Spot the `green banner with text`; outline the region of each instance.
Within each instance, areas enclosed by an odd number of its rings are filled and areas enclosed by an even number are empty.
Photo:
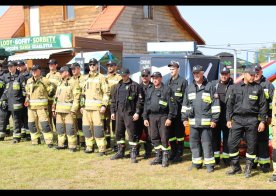
[[[66,48],[71,48],[72,46],[72,34],[53,34],[55,35],[35,36],[28,37],[14,38],[10,39],[0,40],[0,48],[5,48],[6,51],[16,51],[37,50],[53,49]]]

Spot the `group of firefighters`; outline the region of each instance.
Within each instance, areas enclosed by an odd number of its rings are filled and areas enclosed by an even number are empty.
[[[262,74],[262,67],[258,64],[245,68],[243,81],[235,85],[227,67],[221,69],[219,80],[209,82],[204,75],[204,68],[200,65],[195,65],[192,69],[194,79],[192,83],[188,84],[187,80],[179,75],[180,67],[178,62],[172,61],[168,65],[171,75],[170,79],[166,83],[162,81],[162,74],[158,72],[151,73],[150,69],[142,69],[141,74],[141,84],[137,83],[130,78],[131,72],[126,67],[117,72],[117,65],[114,61],[110,61],[106,64],[108,72],[106,76],[99,72],[99,62],[93,58],[89,62],[89,72],[86,76],[81,74],[81,66],[77,63],[63,66],[57,71],[58,63],[55,59],[50,59],[48,63],[50,71],[44,78],[41,74],[41,66],[36,64],[31,67],[31,74],[27,69],[26,64],[22,61],[11,61],[7,63],[8,73],[4,72],[0,63],[0,138],[1,142],[7,136],[10,116],[13,120],[13,143],[17,143],[23,140],[31,141],[33,145],[41,144],[41,137],[49,147],[59,150],[68,148],[70,152],[76,152],[79,146],[84,149],[84,153],[93,153],[97,145],[99,156],[107,155],[107,149],[111,147],[111,134],[115,135],[116,144],[112,147],[115,154],[109,159],[114,160],[125,157],[126,143],[126,137],[125,132],[127,131],[131,163],[137,163],[141,144],[144,144],[145,153],[144,158],[150,159],[153,147],[156,153],[155,157],[149,164],[154,165],[160,164],[165,168],[171,163],[182,162],[183,156],[185,129],[190,125],[190,147],[192,154],[192,164],[189,170],[198,169],[206,167],[208,173],[213,172],[216,164],[220,164],[221,157],[225,166],[231,166],[226,175],[233,175],[242,172],[239,160],[239,145],[241,138],[245,137],[247,144],[246,162],[244,171],[246,179],[251,176],[252,169],[259,167],[262,172],[266,173],[270,171],[269,138],[269,125],[271,124],[275,136],[276,134],[276,93],[273,98],[274,87]],[[276,181],[276,137],[273,138],[273,162],[274,172],[270,181]],[[224,153],[220,154],[221,140]],[[56,136],[57,145],[53,146]]]

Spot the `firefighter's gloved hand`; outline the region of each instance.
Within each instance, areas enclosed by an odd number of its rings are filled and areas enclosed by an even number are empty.
[[[4,111],[5,110],[8,108],[8,104],[6,100],[2,101],[1,102],[1,107]]]

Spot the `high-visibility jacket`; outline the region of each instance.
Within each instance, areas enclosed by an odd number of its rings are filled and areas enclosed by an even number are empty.
[[[53,96],[55,89],[55,88],[51,82],[46,78],[41,76],[41,77],[36,80],[32,77],[27,80],[26,89],[26,101],[29,101],[29,108],[32,109],[40,109],[47,108],[48,106],[48,100],[49,94]]]
[[[51,82],[55,89],[55,91],[58,85],[61,80],[61,76],[59,72],[57,71],[50,71],[46,76],[47,80],[48,78],[50,82]],[[54,100],[54,96],[53,98],[54,94],[53,96],[49,96],[49,100]]]
[[[109,74],[106,76],[110,90],[110,94],[109,103],[110,105],[111,103],[112,96],[114,92],[114,88],[119,82],[122,78],[118,73],[112,73],[114,74]]]
[[[66,78],[68,79],[62,79],[60,83],[58,85],[54,98],[54,102],[53,106],[52,111],[56,111],[58,113],[68,113],[72,112],[76,113],[79,108],[80,89],[78,81],[70,80],[70,78]]]
[[[107,106],[108,104],[109,99],[110,95],[110,90],[106,78],[103,74],[99,73],[90,72],[86,77],[84,85],[82,88],[82,94],[81,107],[83,107],[87,110],[100,110],[101,106]]]

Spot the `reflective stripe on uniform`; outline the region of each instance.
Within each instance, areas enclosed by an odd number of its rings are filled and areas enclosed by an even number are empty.
[[[100,100],[94,100],[86,99],[85,102],[85,107],[88,106],[102,106],[102,101]]]
[[[223,152],[222,157],[223,158],[229,158],[230,157],[228,153]]]
[[[214,155],[215,158],[219,158],[220,156],[220,151],[216,151],[215,150]]]
[[[16,138],[21,138],[21,133],[13,133],[13,137]]]
[[[171,148],[169,145],[167,148],[163,146],[162,145],[162,150],[170,150]]]
[[[190,118],[189,119],[189,124],[191,125],[195,125],[195,119],[193,118],[194,119]]]
[[[61,102],[57,102],[56,109],[56,110],[61,109],[70,110],[73,104],[71,103]]]
[[[256,157],[256,155],[251,155],[247,153],[246,152],[246,157],[249,158],[255,159]]]
[[[170,142],[175,141],[176,141],[177,138],[175,137],[169,139]]]
[[[268,89],[264,89],[264,94],[266,99],[269,99],[269,90]]]
[[[175,92],[175,96],[178,97],[182,97],[183,93],[179,93]]]
[[[159,104],[165,106],[167,106],[167,102],[160,100],[159,99]]]
[[[213,157],[211,158],[204,158],[204,164],[211,164],[215,163],[215,158]]]
[[[194,158],[192,156],[192,163],[197,164],[202,164],[203,162],[202,157]]]
[[[117,141],[117,144],[125,144],[125,140],[119,140],[121,141]]]
[[[20,90],[20,84],[17,82],[13,82],[13,90]]]
[[[235,153],[229,153],[230,158],[231,157],[234,157],[239,155],[239,151]]]
[[[270,158],[259,158],[258,162],[260,163],[258,164],[265,164],[270,163]]]
[[[146,143],[146,141],[140,139],[139,142],[139,144],[144,143]]]
[[[130,142],[129,140],[129,145],[135,146],[139,143],[135,142]]]
[[[220,106],[212,106],[211,109],[211,113],[216,113],[221,112],[221,110]]]
[[[47,99],[51,100],[54,100],[54,97],[50,97]]]
[[[153,148],[157,150],[162,149],[162,145],[160,145],[156,147]]]
[[[191,100],[196,99],[196,93],[189,93],[188,95],[188,99]]]
[[[270,102],[269,105],[269,109],[272,109],[272,102]]]
[[[184,141],[184,137],[180,138],[177,138],[177,141]]]
[[[186,111],[191,109],[191,107],[182,106],[181,111],[183,113],[187,112]]]
[[[77,134],[80,136],[84,136],[84,134],[82,130],[78,130]]]
[[[207,119],[203,118],[201,120],[201,125],[211,125],[211,119],[209,119],[205,118]]]
[[[210,93],[202,93],[202,98],[203,102],[210,103],[212,102],[211,98]]]
[[[21,104],[13,104],[13,109],[15,110],[23,108],[23,105]]]
[[[249,99],[256,100],[258,100],[258,96],[254,95],[249,95]]]
[[[33,100],[29,100],[30,104],[30,106],[47,106],[48,104],[48,100],[46,99],[35,99]]]

